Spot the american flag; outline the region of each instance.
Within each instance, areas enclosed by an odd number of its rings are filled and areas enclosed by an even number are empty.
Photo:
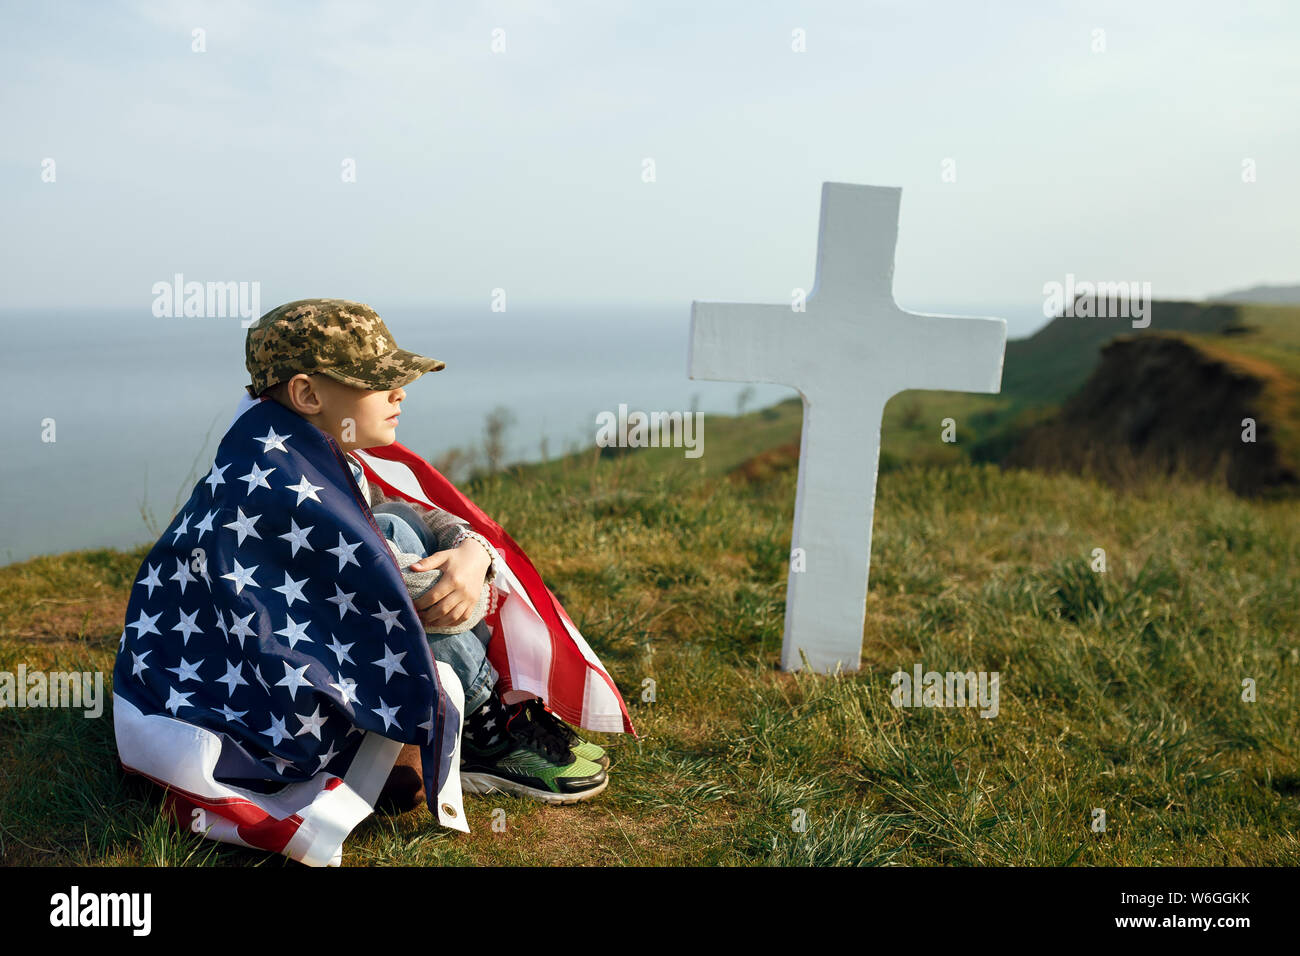
[[[467,832],[458,771],[463,692],[451,668],[434,660],[394,559],[335,441],[313,425],[274,401],[246,399],[220,443],[211,469],[142,563],[129,603],[114,673],[114,726],[122,766],[167,787],[167,806],[177,821],[212,839],[278,852],[310,865],[338,865],[346,835],[370,812],[403,742],[420,745],[428,804],[441,824]],[[452,512],[490,540],[500,553],[488,656],[503,678],[498,691],[537,694],[561,717],[589,730],[635,733],[618,689],[515,541],[418,455],[395,443],[355,454],[372,480],[391,495]]]

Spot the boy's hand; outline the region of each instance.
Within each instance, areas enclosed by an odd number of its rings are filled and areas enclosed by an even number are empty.
[[[437,552],[411,565],[411,570],[424,571],[440,568],[443,572],[436,584],[415,603],[423,625],[442,627],[459,625],[468,620],[478,600],[492,559],[483,547],[471,539],[466,539],[457,548]]]

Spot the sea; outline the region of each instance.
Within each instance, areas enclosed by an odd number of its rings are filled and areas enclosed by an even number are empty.
[[[147,305],[133,309],[0,309],[6,344],[0,359],[5,400],[0,407],[0,424],[6,451],[0,462],[6,505],[0,512],[0,564],[42,555],[104,547],[124,549],[154,542],[209,467],[249,378],[244,362],[245,331],[239,318],[158,318]],[[787,386],[691,380],[687,373],[690,306],[520,306],[512,303],[507,313],[451,306],[385,307],[380,312],[400,347],[445,361],[447,367],[408,386],[396,440],[432,461],[451,448],[481,448],[486,420],[495,409],[507,410],[505,463],[536,461],[594,445],[599,413],[697,410],[706,414],[735,414],[744,391],[745,410],[755,410],[798,394]],[[909,311],[1007,318],[1010,338],[1028,335],[1046,322],[1039,303],[1003,307],[900,304]]]

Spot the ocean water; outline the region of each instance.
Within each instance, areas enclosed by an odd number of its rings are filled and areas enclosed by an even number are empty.
[[[1,358],[5,395],[0,414],[5,453],[0,462],[6,505],[0,512],[0,563],[91,547],[129,548],[156,540],[143,515],[150,513],[160,531],[208,468],[249,377],[244,365],[244,331],[237,318],[155,318],[146,306],[135,310],[55,309],[0,313],[7,345]],[[481,445],[486,415],[500,405],[515,419],[505,434],[508,461],[539,461],[544,437],[551,455],[593,444],[599,411],[656,410],[733,414],[744,384],[695,381],[686,376],[690,304],[675,308],[513,307],[506,313],[439,307],[381,309],[381,314],[400,347],[441,359],[448,367],[408,385],[397,440],[430,460],[451,448]],[[1000,310],[908,307],[914,310],[1008,317],[1012,337],[1043,323],[1031,306]],[[798,394],[787,387],[755,383],[749,410]],[[52,425],[55,441],[42,440]]]

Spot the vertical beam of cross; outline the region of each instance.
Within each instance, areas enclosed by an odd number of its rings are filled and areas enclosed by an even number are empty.
[[[776,383],[796,388],[803,398],[803,417],[792,546],[804,552],[805,568],[790,563],[781,667],[787,671],[801,669],[800,649],[815,671],[856,670],[860,665],[883,410],[891,396],[908,389],[999,392],[1007,329],[1005,320],[905,313],[893,302],[892,285],[901,189],[828,182],[823,184],[815,282],[804,312],[778,305],[693,302],[688,375],[694,379]]]

